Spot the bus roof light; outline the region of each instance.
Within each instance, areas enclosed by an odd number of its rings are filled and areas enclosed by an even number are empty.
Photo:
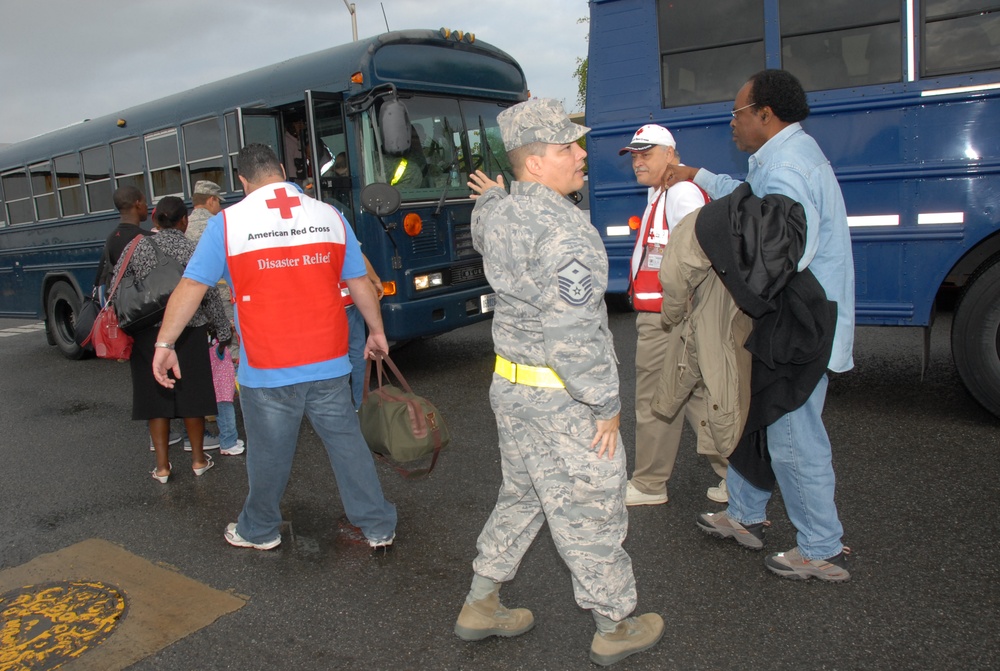
[[[451,35],[451,30],[447,28],[443,27],[440,29],[440,33],[444,39],[449,39]]]

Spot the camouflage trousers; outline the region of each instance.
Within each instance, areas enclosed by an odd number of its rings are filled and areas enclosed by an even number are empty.
[[[552,416],[527,419],[498,413],[497,420],[503,479],[496,506],[477,540],[478,555],[473,564],[475,573],[497,582],[506,582],[513,578],[524,555],[546,520],[558,552],[570,570],[576,601],[580,606],[617,621],[629,615],[636,606],[636,588],[630,557],[621,546],[627,532],[627,514],[624,501],[626,479],[625,454],[619,435],[619,445],[614,458],[598,458],[589,446],[596,429],[593,418],[556,413]],[[590,410],[580,406],[588,416]]]

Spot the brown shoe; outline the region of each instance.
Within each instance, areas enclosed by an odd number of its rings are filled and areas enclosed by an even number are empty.
[[[593,638],[590,655],[591,660],[598,665],[607,666],[615,663],[633,654],[649,649],[661,639],[664,629],[664,623],[660,614],[648,613],[637,617],[629,617],[619,623],[615,631],[608,634],[596,633]]]
[[[455,634],[464,641],[476,641],[492,636],[514,637],[533,629],[534,621],[532,613],[526,608],[509,609],[500,604],[498,592],[494,592],[487,597],[471,604],[464,604],[454,628]]]

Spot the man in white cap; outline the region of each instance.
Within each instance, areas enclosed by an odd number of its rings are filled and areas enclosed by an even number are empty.
[[[466,641],[521,635],[534,627],[533,614],[526,608],[504,608],[499,599],[500,586],[513,578],[536,535],[546,521],[554,543],[569,570],[577,604],[592,612],[597,628],[590,651],[591,661],[606,666],[655,645],[663,635],[663,619],[655,613],[631,616],[636,604],[636,587],[630,557],[621,546],[627,531],[627,512],[623,500],[626,478],[625,455],[618,447],[620,407],[618,373],[604,297],[608,279],[608,260],[598,232],[566,197],[583,186],[584,151],[576,142],[590,129],[571,123],[559,102],[551,99],[533,99],[500,112],[497,120],[515,178],[509,195],[480,171],[470,177],[470,187],[481,195],[474,208],[471,226],[474,248],[482,254],[486,276],[498,296],[492,329],[497,359],[489,397],[496,417],[503,480],[495,507],[478,539],[473,581],[454,628],[457,636]]]
[[[659,505],[668,501],[667,483],[671,475],[678,451],[685,415],[697,437],[697,450],[708,457],[713,468],[722,480],[719,486],[707,489],[708,499],[724,503],[727,499],[725,481],[727,462],[717,451],[708,428],[702,425],[707,413],[703,392],[698,388],[673,418],[665,420],[653,414],[650,404],[662,369],[665,353],[680,336],[680,332],[668,332],[663,329],[660,315],[662,294],[658,273],[671,230],[689,213],[703,206],[708,199],[704,191],[691,182],[679,182],[667,190],[665,182],[669,167],[681,164],[675,140],[669,130],[657,124],[647,124],[637,130],[629,145],[620,150],[619,155],[631,153],[632,167],[638,182],[648,188],[648,204],[639,223],[635,247],[632,255],[629,293],[637,313],[636,378],[635,408],[636,420],[636,453],[634,473],[626,488],[626,505]]]

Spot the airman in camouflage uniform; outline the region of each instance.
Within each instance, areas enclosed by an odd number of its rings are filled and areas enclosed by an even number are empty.
[[[486,275],[498,298],[492,326],[497,363],[489,396],[497,419],[503,478],[497,503],[478,540],[472,587],[454,629],[462,640],[523,634],[533,626],[533,615],[526,609],[507,609],[499,603],[499,586],[514,576],[527,549],[546,520],[559,553],[570,569],[576,600],[582,608],[592,610],[598,627],[591,650],[591,660],[606,665],[654,645],[662,635],[663,621],[657,614],[629,617],[637,602],[631,559],[621,546],[627,531],[625,454],[617,449],[620,408],[617,366],[604,300],[608,271],[607,257],[598,233],[566,196],[582,187],[584,150],[575,142],[590,129],[571,123],[557,100],[534,99],[503,111],[497,119],[515,173],[510,195],[480,172],[469,183],[480,195],[472,216],[473,245],[483,256]]]

